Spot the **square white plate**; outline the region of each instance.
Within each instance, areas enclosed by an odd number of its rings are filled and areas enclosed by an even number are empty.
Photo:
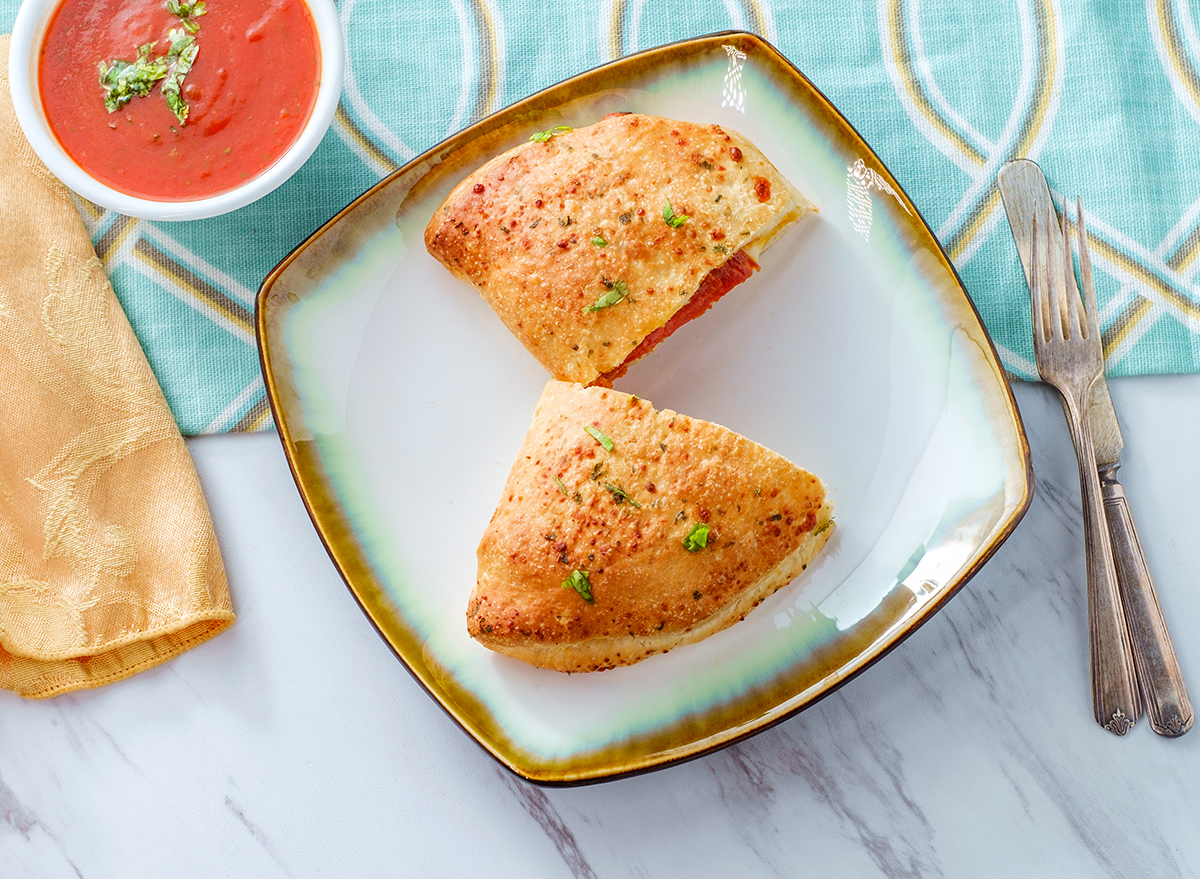
[[[1025,434],[996,353],[952,266],[896,182],[838,111],[771,46],[751,34],[718,34],[641,53],[576,77],[483,120],[415,160],[356,200],[275,269],[258,294],[258,334],[273,411],[297,484],[331,556],[372,622],[429,693],[501,763],[534,782],[574,783],[648,769],[698,755],[765,728],[825,695],[893,647],[946,601],[1005,540],[1029,504],[1032,483]],[[618,109],[723,125],[747,135],[819,207],[762,256],[762,270],[635,365],[615,386],[668,408],[727,426],[818,474],[831,488],[838,528],[815,564],[740,623],[700,643],[602,674],[568,675],[527,666],[479,647],[466,633],[465,606],[475,578],[475,548],[494,508],[547,376],[471,287],[451,277],[423,247],[424,225],[452,187],[488,158],[553,125],[584,126]]]

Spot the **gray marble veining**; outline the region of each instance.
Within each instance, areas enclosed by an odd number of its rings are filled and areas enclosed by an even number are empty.
[[[170,663],[109,688],[33,704],[0,693],[0,876],[10,879],[73,877],[355,876],[737,877],[1190,877],[1200,875],[1200,735],[1161,739],[1142,721],[1123,740],[1102,731],[1091,718],[1077,472],[1059,405],[1047,388],[1023,385],[1016,390],[1030,437],[1038,489],[1031,509],[1011,539],[949,605],[878,664],[801,715],[717,754],[651,774],[583,788],[546,789],[530,786],[503,771],[425,696],[370,627],[329,563],[297,497],[274,436],[216,437],[192,442],[231,576],[240,621],[229,632]],[[1200,481],[1200,376],[1113,381],[1112,389],[1128,442],[1122,478],[1131,498],[1185,675],[1200,689],[1200,605],[1194,536],[1200,528],[1195,498]]]

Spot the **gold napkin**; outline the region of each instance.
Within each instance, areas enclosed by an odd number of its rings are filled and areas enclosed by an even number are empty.
[[[226,629],[234,619],[227,583],[208,511],[192,461],[144,355],[111,288],[67,189],[45,168],[28,145],[15,120],[7,78],[8,36],[0,36],[0,241],[0,686],[35,699],[112,682],[161,663]]]

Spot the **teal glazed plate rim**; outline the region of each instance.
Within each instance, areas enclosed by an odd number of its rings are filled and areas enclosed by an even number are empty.
[[[752,34],[731,31],[648,50],[566,80],[480,121],[412,161],[355,200],[274,268],[257,294],[256,330],[270,404],[295,481],[329,555],[372,624],[419,683],[469,735],[513,773],[539,784],[578,784],[646,771],[705,754],[772,726],[819,700],[887,653],[945,604],[1009,536],[1031,502],[1032,476],[1024,430],[996,351],[948,258],[902,188],[839,111],[769,43]],[[453,186],[493,156],[559,124],[580,128],[618,110],[730,127],[746,136],[818,207],[762,255],[762,270],[633,366],[614,386],[667,408],[723,424],[821,476],[835,504],[836,528],[822,553],[807,570],[736,625],[696,644],[604,673],[564,675],[491,653],[468,637],[464,613],[475,579],[475,548],[490,518],[548,376],[470,286],[451,277],[423,248],[424,226]]]

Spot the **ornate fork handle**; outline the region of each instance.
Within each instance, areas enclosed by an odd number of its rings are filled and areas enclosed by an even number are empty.
[[[1065,401],[1072,440],[1076,449],[1080,475],[1087,567],[1093,706],[1096,720],[1104,729],[1123,736],[1141,715],[1141,706],[1133,668],[1131,645],[1117,580],[1090,428],[1084,406],[1091,383],[1084,387],[1057,386]]]
[[[1193,710],[1183,679],[1124,490],[1116,478],[1116,465],[1100,471],[1101,488],[1112,543],[1113,555],[1122,592],[1126,620],[1133,643],[1134,657],[1148,719],[1153,730],[1160,735],[1175,737],[1185,734],[1193,724]]]

